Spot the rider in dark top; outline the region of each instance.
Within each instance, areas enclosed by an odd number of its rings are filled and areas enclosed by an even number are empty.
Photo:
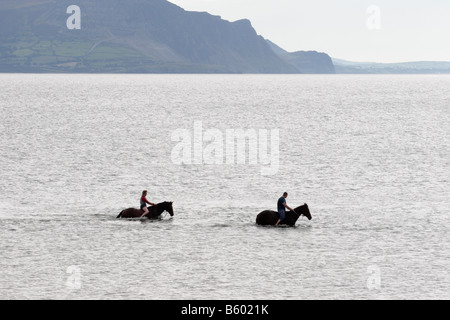
[[[284,221],[286,213],[286,208],[292,211],[295,211],[287,205],[286,200],[288,194],[289,193],[285,192],[282,197],[280,197],[277,203],[277,205],[278,213],[280,214],[280,218],[276,224],[277,227],[282,221]]]

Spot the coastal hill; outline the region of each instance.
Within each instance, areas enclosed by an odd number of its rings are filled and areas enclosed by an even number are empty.
[[[74,72],[97,73],[325,73],[334,73],[332,66],[324,55],[315,52],[286,54],[278,55],[262,36],[258,35],[248,19],[230,22],[205,12],[189,12],[165,0],[17,0],[2,0],[0,4],[0,72]],[[69,30],[66,23],[71,15],[66,9],[71,5],[76,5],[81,9],[80,29]]]
[[[266,40],[268,44],[277,55],[284,60],[290,64],[294,66],[303,73],[314,74],[332,74],[336,73],[334,65],[332,59],[328,54],[315,51],[305,51],[289,52],[281,48],[274,43],[269,40]]]

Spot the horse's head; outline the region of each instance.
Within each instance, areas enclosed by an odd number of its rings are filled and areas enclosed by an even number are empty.
[[[294,209],[297,214],[306,216],[309,219],[307,220],[312,220],[312,218],[308,205],[305,203],[304,205]]]
[[[169,212],[170,216],[174,217],[173,202],[164,202],[164,209]]]
[[[304,209],[304,210],[302,214],[304,215],[309,219],[307,220],[312,220],[312,216],[309,209],[308,205],[305,202]]]

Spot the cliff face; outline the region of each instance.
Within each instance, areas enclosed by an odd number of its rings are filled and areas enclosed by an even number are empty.
[[[211,72],[236,73],[298,73],[297,69],[274,53],[264,39],[256,33],[248,20],[229,22],[207,13],[189,12],[165,0],[28,0],[3,0],[0,6],[0,71],[7,72],[166,72],[206,73]],[[69,30],[65,24],[70,15],[66,13],[67,8],[74,4],[81,8],[81,30]]]
[[[285,56],[285,60],[290,63],[303,73],[312,74],[335,74],[335,68],[333,64],[332,60],[330,56],[324,53],[320,53],[315,51],[297,51],[299,52],[290,53]]]
[[[270,41],[266,40],[271,48],[277,55],[288,63],[294,66],[299,72],[307,74],[336,74],[335,67],[331,58],[328,54],[314,51],[306,51],[288,52],[278,46]]]

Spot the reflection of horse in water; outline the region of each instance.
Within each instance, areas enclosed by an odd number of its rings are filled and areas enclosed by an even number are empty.
[[[169,211],[167,212],[171,215],[169,216],[174,216],[173,206],[173,202],[164,202],[158,204],[154,206],[148,207],[149,213],[143,218],[153,219],[157,218],[165,211]],[[130,208],[122,211],[117,217],[118,218],[139,218],[143,215],[143,211],[135,208]]]
[[[302,215],[306,216],[310,221],[312,218],[309,209],[308,205],[304,203],[304,205],[296,208],[292,211],[287,211],[286,214],[285,220],[281,221],[280,224],[281,225],[295,226],[295,224],[299,217]],[[260,225],[276,225],[276,224],[280,217],[279,213],[275,211],[267,210],[262,212],[258,215],[256,219],[256,223]]]

